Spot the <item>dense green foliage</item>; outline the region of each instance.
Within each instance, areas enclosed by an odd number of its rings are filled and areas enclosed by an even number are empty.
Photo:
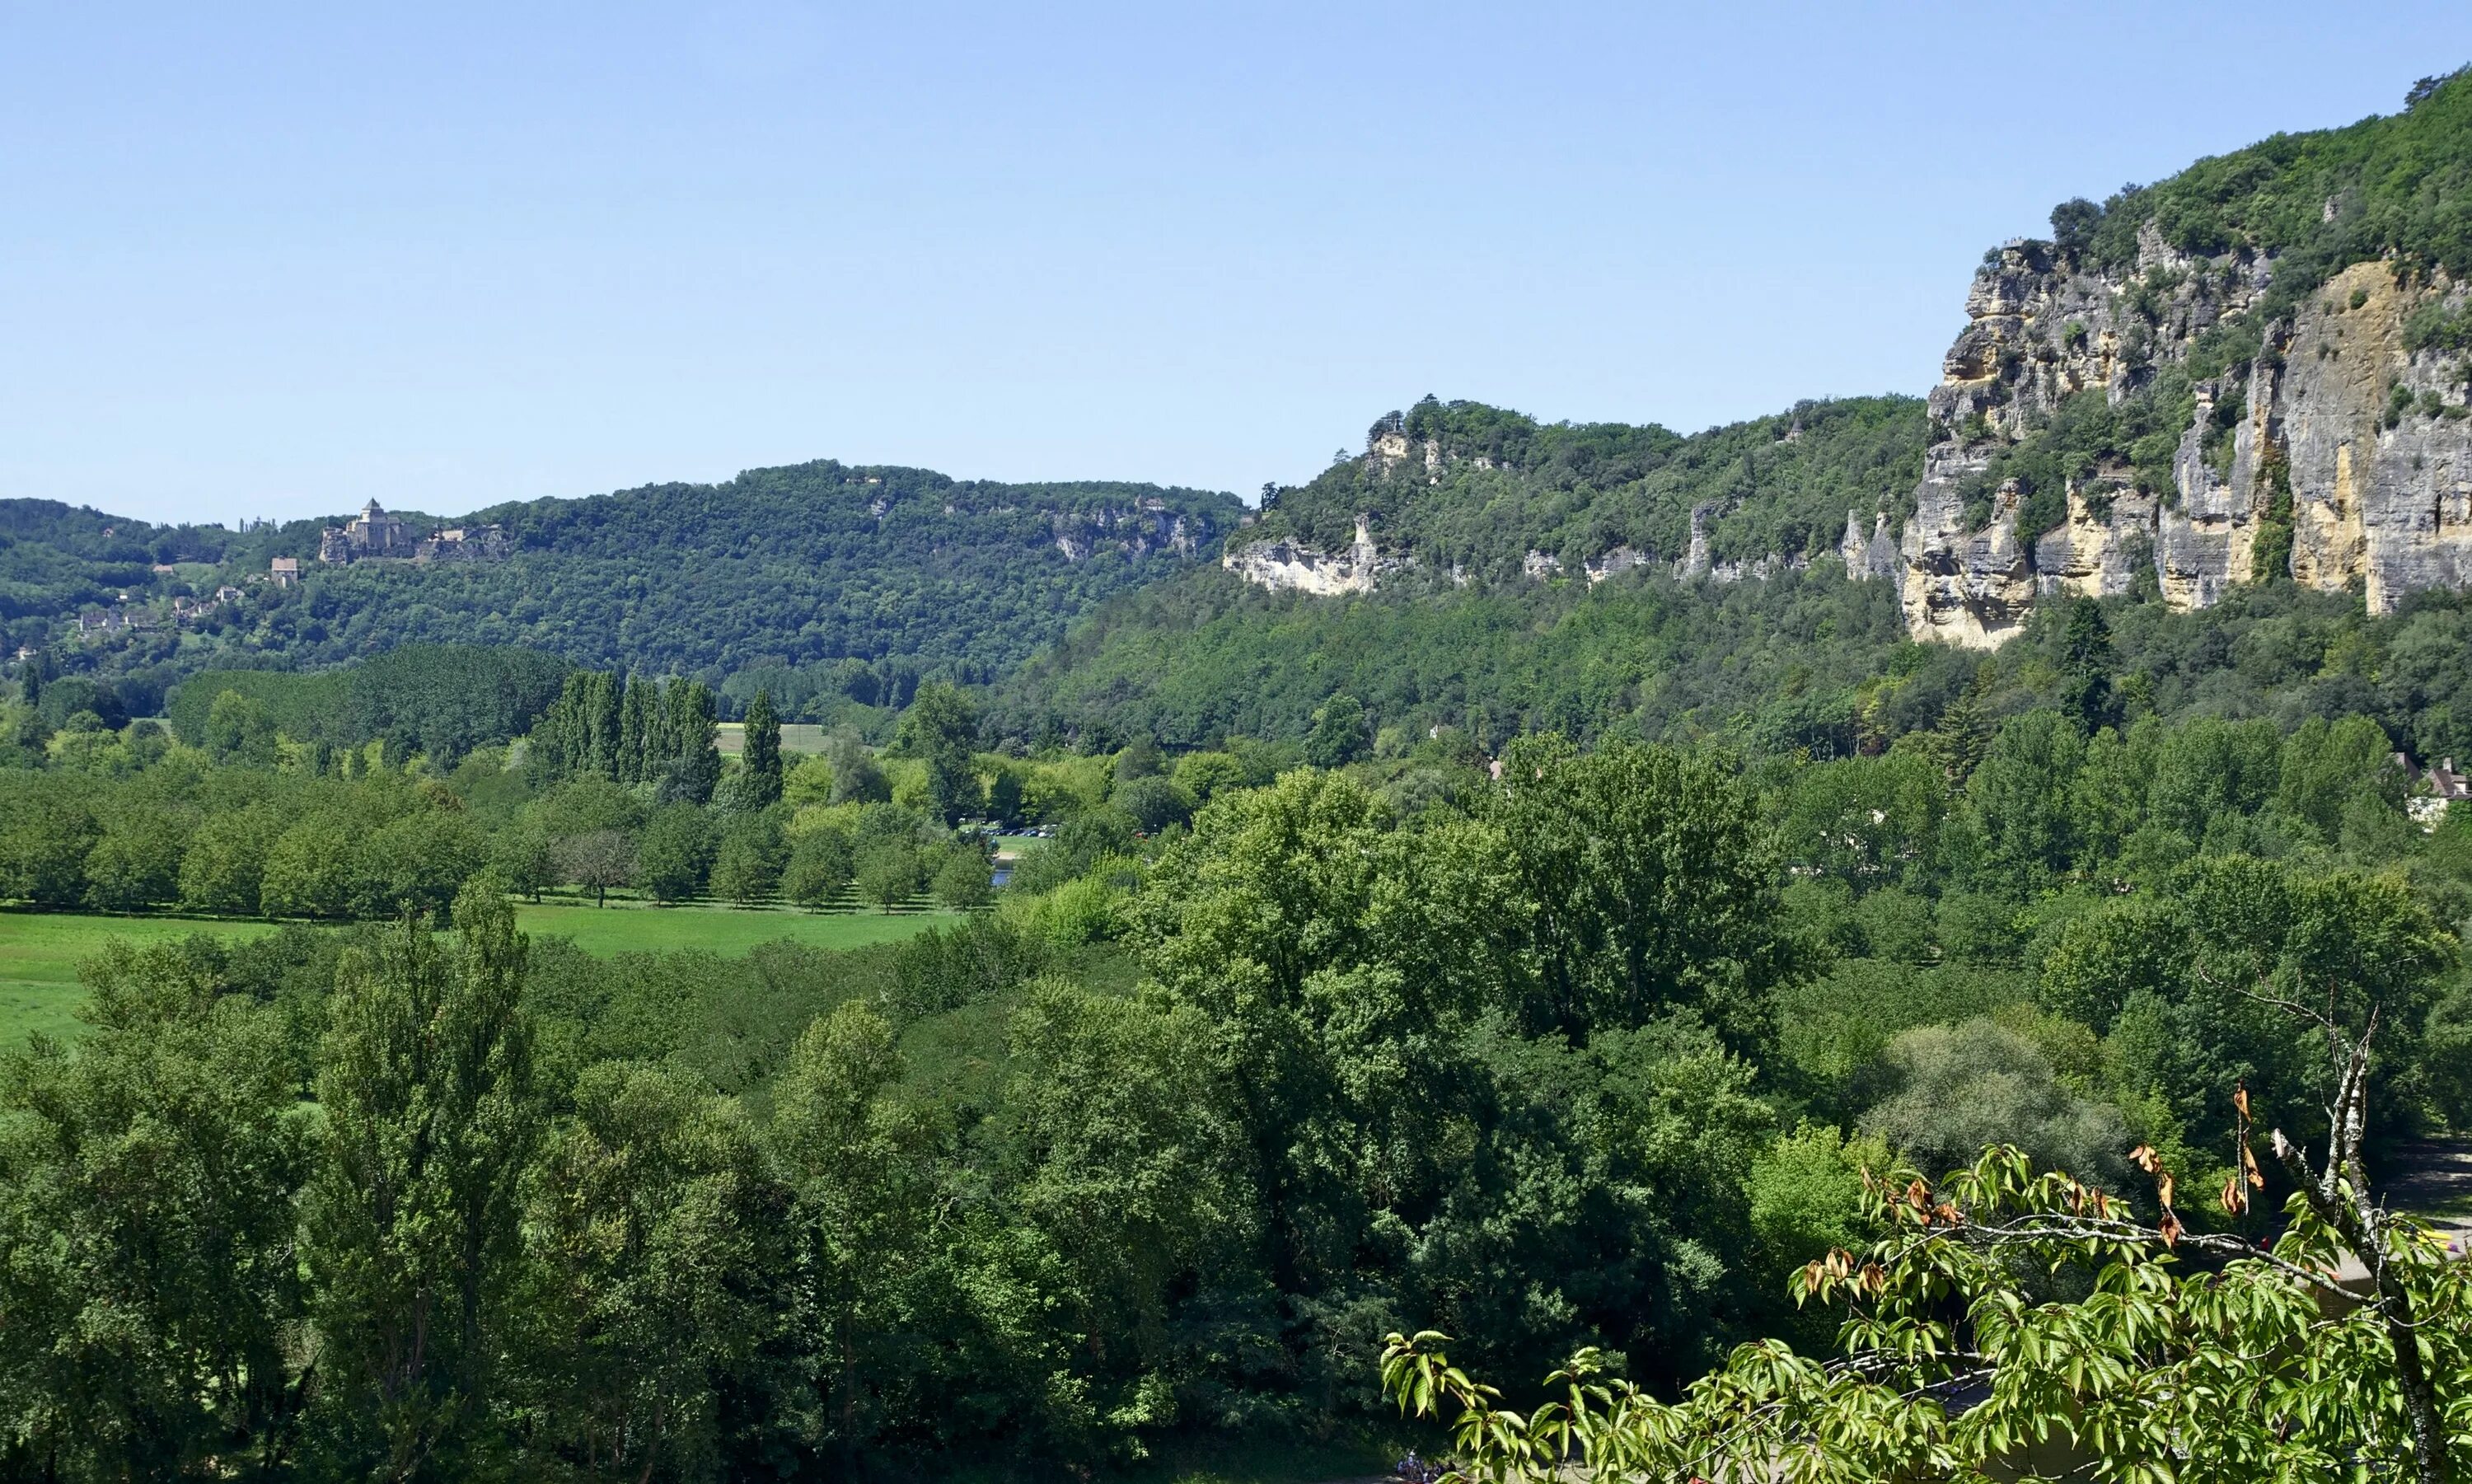
[[[1463,1478],[1538,1484],[1577,1472],[1612,1484],[1774,1471],[1783,1458],[1794,1478],[1849,1484],[1884,1478],[1960,1481],[2026,1476],[2101,1480],[2403,1477],[2442,1484],[2472,1466],[2472,1327],[2461,1322],[2472,1272],[2410,1224],[2390,1226],[2346,1187],[2357,1168],[2329,1167],[2326,1191],[2294,1194],[2292,1228],[2269,1248],[2184,1237],[2168,1212],[2154,1225],[2062,1170],[2039,1173],[2014,1149],[1995,1149],[1934,1185],[1911,1168],[1863,1180],[1866,1216],[1887,1234],[1858,1255],[1840,1248],[1795,1276],[1796,1293],[1844,1311],[1842,1362],[1823,1363],[1774,1341],[1745,1346],[1671,1405],[1609,1372],[1603,1353],[1581,1350],[1546,1381],[1553,1398],[1531,1411],[1503,1407],[1499,1393],[1451,1365],[1440,1331],[1389,1337],[1384,1376],[1404,1411],[1453,1417]],[[2372,1255],[2367,1295],[2328,1276],[2364,1249]]]
[[[787,788],[776,751],[769,781],[746,762],[725,763],[714,747],[711,694],[695,682],[617,683],[610,676],[576,671],[512,767],[506,747],[393,757],[393,736],[342,749],[288,735],[246,685],[217,691],[194,747],[145,722],[119,730],[76,730],[13,749],[14,767],[0,767],[0,896],[43,907],[337,920],[439,911],[484,871],[506,890],[532,897],[565,886],[600,901],[624,889],[665,903],[710,896],[745,905],[848,906],[854,877],[866,901],[891,910],[933,894],[950,907],[985,906],[988,874],[986,842],[944,827],[920,772],[900,763],[904,802],[893,802],[878,770],[873,792],[837,803],[832,768],[821,757],[801,762],[798,790]],[[22,704],[0,702],[0,724],[39,731]],[[965,754],[972,814],[983,785]],[[283,676],[275,699],[297,698],[298,677]],[[1047,793],[1040,806],[1061,808],[1071,796]]]
[[[2334,130],[2273,136],[2258,144],[2204,160],[2155,185],[2125,187],[2095,213],[2080,214],[2067,232],[2096,263],[2118,270],[2136,263],[2138,227],[2151,220],[2166,243],[2193,255],[2213,256],[2236,251],[2277,253],[2275,291],[2285,308],[2346,265],[2393,257],[2425,271],[2441,268],[2460,279],[2472,271],[2472,69],[2423,82],[2402,111]]]
[[[72,1234],[107,1257],[9,1269],[11,1313],[49,1314],[134,1292],[115,1335],[173,1334],[200,1359],[151,1373],[145,1398],[101,1383],[117,1351],[13,1343],[54,1322],[0,1328],[12,1467],[82,1477],[244,1456],[286,1476],[774,1472],[1070,1474],[1216,1434],[1319,1438],[1376,1423],[1381,1335],[1438,1328],[1497,1375],[1537,1375],[1578,1347],[1661,1397],[1761,1334],[1827,1341],[1786,1285],[1813,1258],[1873,1235],[1862,1172],[2008,1141],[2129,1190],[2124,1151],[2143,1141],[2199,1191],[2226,1178],[2236,1090],[2301,1137],[2322,1137],[2324,1040],[2297,1034],[2243,988],[2379,1014],[2381,1137],[2472,1115],[2472,1004],[2452,922],[2472,909],[2472,815],[2415,829],[2375,725],[2144,719],[2089,733],[2056,709],[1996,716],[1979,684],[1884,752],[1835,757],[1523,739],[1503,752],[1500,780],[1456,734],[1330,771],[1296,768],[1301,747],[968,760],[974,785],[1007,777],[1059,830],[993,912],[883,948],[588,957],[557,941],[516,948],[488,916],[508,879],[465,889],[458,938],[405,925],[120,954],[96,971],[88,1036],[1,1075],[0,1220]],[[229,794],[469,822],[495,859],[544,841],[551,859],[616,835],[643,876],[762,853],[837,883],[900,874],[909,890],[967,857],[923,814],[972,717],[953,694],[931,697],[881,769],[900,802],[832,802],[839,781],[795,762],[770,809],[701,808],[590,771],[552,783],[484,750],[443,777],[328,777],[230,761],[178,745],[116,778],[58,754],[12,797],[12,861],[71,816]],[[222,1147],[261,1174],[218,1194],[232,1257],[116,1244],[149,1188],[85,1177],[83,1151],[160,1128],[188,1140],[146,1156],[161,1180]],[[2183,1209],[2191,1231],[2245,1240],[2266,1218]],[[316,1369],[266,1336],[325,1335]],[[454,1027],[439,1055],[408,1036],[420,1023]],[[1145,843],[1136,812],[1178,810]],[[415,1354],[389,1336],[444,1328]]]
[[[528,732],[559,693],[568,666],[534,650],[414,643],[346,668],[304,673],[261,670],[207,671],[187,679],[173,692],[164,712],[176,735],[193,746],[205,744],[216,702],[228,692],[245,698],[277,732],[297,740],[347,749],[377,741],[397,761],[420,752],[449,766],[479,746],[505,743]]]
[[[1432,728],[1458,729],[1490,750],[1526,730],[1723,741],[1747,751],[1843,754],[1932,728],[1969,690],[1989,717],[2069,702],[2070,690],[2100,675],[2104,719],[2205,715],[2270,718],[2288,730],[2306,718],[2366,714],[2413,757],[2472,756],[2472,682],[2466,600],[2441,591],[2413,594],[2392,615],[2366,617],[2354,597],[2314,593],[2288,584],[2233,589],[2217,608],[2183,614],[2128,597],[2102,603],[2098,647],[2069,637],[2075,605],[2039,610],[2023,636],[1991,657],[1909,642],[1891,585],[1848,581],[1825,565],[1759,582],[1706,586],[1641,576],[1521,589],[1328,599],[1266,592],[1215,571],[1158,586],[1111,605],[1007,691],[992,726],[1031,741],[1079,734],[1111,745],[1142,734],[1192,748],[1227,734],[1306,739],[1325,703],[1343,696],[1360,706],[1375,751],[1394,757]]]

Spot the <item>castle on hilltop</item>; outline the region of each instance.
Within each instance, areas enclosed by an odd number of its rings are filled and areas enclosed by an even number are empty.
[[[326,527],[321,537],[318,559],[323,562],[341,564],[366,560],[408,560],[418,562],[496,560],[508,554],[511,544],[501,525],[440,528],[424,537],[416,534],[412,524],[389,514],[372,498],[359,516],[343,525]]]

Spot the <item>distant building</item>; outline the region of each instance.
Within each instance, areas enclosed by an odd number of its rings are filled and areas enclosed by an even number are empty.
[[[2393,761],[2412,786],[2426,785],[2426,792],[2416,792],[2406,801],[2408,814],[2425,828],[2433,828],[2456,802],[2472,797],[2472,778],[2458,771],[2454,756],[2444,757],[2424,771],[2415,769],[2404,753],[2395,753]]]
[[[318,560],[336,565],[363,560],[408,560],[420,562],[495,560],[506,555],[511,545],[501,525],[442,528],[425,537],[416,535],[411,524],[385,512],[373,499],[366,505],[360,516],[341,526],[327,527],[321,537]]]
[[[464,562],[495,560],[507,554],[510,542],[502,526],[493,524],[487,526],[445,528],[416,544],[411,556],[415,562]]]
[[[278,586],[292,586],[300,581],[299,559],[293,557],[276,557],[272,560],[270,573],[272,581]]]
[[[319,560],[334,564],[373,558],[409,558],[416,541],[408,524],[384,511],[374,498],[364,507],[361,515],[339,527],[327,527],[321,538]]]

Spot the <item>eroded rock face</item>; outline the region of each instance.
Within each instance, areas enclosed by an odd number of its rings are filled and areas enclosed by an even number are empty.
[[[2280,558],[2261,538],[2289,526],[2291,577],[2327,590],[2362,585],[2369,612],[2384,612],[2413,588],[2472,585],[2472,419],[2461,410],[2472,371],[2460,353],[2405,349],[2405,324],[2427,306],[2461,307],[2465,292],[2444,281],[2405,286],[2387,263],[2357,263],[2318,291],[2290,322],[2269,326],[2254,362],[2195,388],[2195,412],[2173,459],[2173,490],[2161,500],[2133,489],[2127,469],[2104,469],[2069,486],[2067,520],[2020,544],[2013,490],[2003,489],[1982,529],[1966,521],[1962,491],[1999,449],[2031,434],[2072,395],[2098,388],[2115,406],[2162,368],[2183,360],[2199,335],[2223,316],[2247,309],[2271,280],[2272,262],[2241,255],[2196,259],[2170,250],[2149,229],[2134,272],[2118,279],[2084,271],[2045,244],[2012,244],[1978,273],[1968,299],[1969,323],[1950,350],[1929,407],[1940,439],[1929,451],[1897,565],[1909,630],[1917,638],[1989,648],[2014,635],[2035,592],[2103,595],[2130,591],[2149,569],[2165,602],[2181,610],[2210,606]],[[1883,576],[1852,513],[1841,548],[1850,577]]]
[[[2106,508],[2097,509],[2084,490],[2072,481],[2067,497],[2069,520],[2037,538],[2034,549],[2035,581],[2038,593],[2102,597],[2131,592],[2141,570],[2151,569],[2154,560],[2151,541],[2140,537],[2153,522],[2154,500],[2132,491],[2113,493]]]
[[[2389,612],[2403,594],[2419,588],[2472,584],[2472,419],[2464,416],[2465,371],[2462,352],[2406,351],[2402,325],[2425,299],[2460,306],[2462,292],[2414,296],[2403,291],[2383,264],[2360,264],[2339,275],[2302,309],[2286,339],[2278,402],[2293,499],[2293,577],[2313,586],[2340,589],[2360,579],[2370,613]]]
[[[1927,454],[1925,478],[1918,493],[1917,513],[1907,528],[1904,543],[1903,595],[1910,632],[1917,638],[1981,649],[1996,648],[2020,630],[2035,594],[2034,578],[2017,533],[2018,495],[2013,482],[2001,487],[1989,523],[1980,531],[1968,531],[1959,489],[1962,461],[1936,466]]]
[[[1049,526],[1053,542],[1068,561],[1081,562],[1102,549],[1114,548],[1137,559],[1162,550],[1187,556],[1216,534],[1209,519],[1198,517],[1192,520],[1168,509],[1164,501],[1152,499],[1129,508],[1103,507],[1090,512],[1059,513],[1050,516]]]
[[[1625,544],[1616,546],[1600,557],[1586,562],[1583,568],[1586,579],[1592,586],[1607,579],[1648,564],[1648,560],[1631,546]]]
[[[1223,566],[1249,582],[1273,590],[1295,590],[1322,596],[1374,591],[1379,574],[1388,565],[1376,550],[1367,520],[1360,516],[1355,525],[1355,539],[1343,554],[1325,554],[1295,541],[1282,539],[1227,550],[1223,557]]]
[[[1860,579],[1895,579],[1899,574],[1901,556],[1886,512],[1876,514],[1869,536],[1865,538],[1860,513],[1849,508],[1847,524],[1840,544],[1840,556],[1849,576]]]

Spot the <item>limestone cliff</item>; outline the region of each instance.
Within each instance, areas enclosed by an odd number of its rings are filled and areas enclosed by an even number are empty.
[[[2361,585],[2370,612],[2384,612],[2413,588],[2472,583],[2472,430],[2462,355],[2408,347],[2407,324],[2462,312],[2465,292],[2440,275],[2409,282],[2388,262],[2360,262],[2338,274],[2256,335],[2256,351],[2211,377],[2167,380],[2203,347],[2208,329],[2248,313],[2274,281],[2274,255],[2243,251],[2205,258],[2173,251],[2149,227],[2131,270],[2098,272],[2046,243],[2011,243],[1985,262],[1968,294],[1967,319],[1929,401],[1936,434],[1902,539],[1896,574],[1913,636],[1987,649],[2015,634],[2038,593],[2127,593],[2150,569],[2160,596],[2177,610],[2212,606],[2233,586],[2282,573],[2324,590]],[[2017,531],[2021,499],[2013,480],[1991,491],[1987,517],[1968,518],[2001,455],[2045,434],[2072,396],[2096,392],[2110,408],[2178,386],[2191,412],[2162,478],[2118,458],[2066,472],[2063,522],[2027,537]],[[1887,576],[1852,512],[1840,551],[1854,577]]]
[[[1274,590],[1295,590],[1321,596],[1373,592],[1379,573],[1398,565],[1380,557],[1365,518],[1356,521],[1354,542],[1342,554],[1326,554],[1287,539],[1227,549],[1222,558],[1224,568],[1251,583]]]

